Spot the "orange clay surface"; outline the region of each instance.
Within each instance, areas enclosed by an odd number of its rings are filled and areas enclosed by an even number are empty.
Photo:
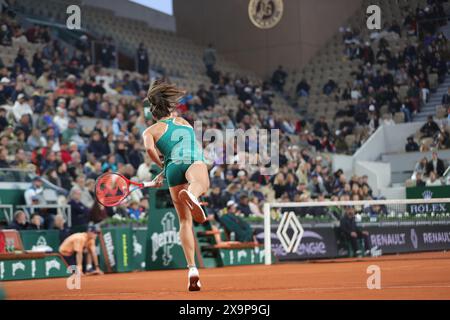
[[[187,280],[187,270],[150,271],[83,277],[80,290],[67,290],[65,278],[2,282],[8,299],[219,299],[369,299],[450,299],[450,252],[434,252],[430,253],[395,255],[372,258],[327,260],[311,262],[282,263],[269,266],[261,265],[218,268],[200,270],[201,280],[203,286],[202,291],[192,293],[186,292]],[[366,285],[368,276],[366,268],[370,265],[378,265],[381,270],[381,290],[369,290]]]

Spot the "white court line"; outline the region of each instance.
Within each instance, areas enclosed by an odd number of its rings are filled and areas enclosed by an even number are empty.
[[[450,284],[448,285],[420,285],[414,286],[416,285],[408,286],[409,285],[401,286],[385,286],[381,285],[381,289],[379,290],[370,290],[376,292],[376,291],[380,291],[384,289],[425,289],[450,288]],[[327,290],[332,290],[353,289],[364,289],[369,290],[368,288],[363,286],[355,286],[353,287],[333,287],[311,288],[293,288],[287,289],[285,290],[292,291],[306,291]]]
[[[140,295],[153,294],[157,293],[161,295],[171,294],[178,293],[186,293],[186,291],[171,291],[152,290],[154,291],[130,292],[121,292],[91,293],[67,294],[59,294],[54,297],[65,297],[88,296],[98,296],[129,295]],[[270,291],[275,291],[279,292],[286,291],[301,291],[305,292],[316,291],[340,291],[344,289],[360,289],[369,290],[364,286],[351,286],[347,287],[330,287],[288,288],[270,288]],[[370,290],[374,292],[379,292],[385,289],[427,289],[450,288],[450,284],[443,284],[441,285],[419,285],[391,286],[384,286],[382,285],[380,290]],[[206,290],[202,291],[208,293],[214,292],[218,293],[243,292],[251,292],[267,290],[267,288],[243,289],[238,289],[234,288],[232,289],[226,289]]]

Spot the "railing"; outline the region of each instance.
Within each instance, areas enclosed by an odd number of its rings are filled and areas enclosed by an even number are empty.
[[[10,168],[0,168],[0,182],[23,183],[31,183],[33,178],[38,177],[43,182],[45,189],[51,189],[60,194],[67,196],[69,191],[62,188],[50,182],[42,176],[38,176],[31,170],[26,169]]]
[[[1,168],[0,173],[0,182],[31,182],[33,173],[31,170],[22,169],[14,168]]]
[[[37,209],[55,209],[59,210],[64,217],[65,221],[66,221],[69,228],[72,226],[71,219],[72,221],[71,212],[71,207],[68,205],[20,205],[15,207],[22,209],[27,215],[33,214],[36,208]]]
[[[0,210],[3,210],[5,216],[8,224],[10,224],[12,222],[13,218],[13,205],[1,204],[0,205]],[[9,213],[5,212],[8,211],[9,211]]]

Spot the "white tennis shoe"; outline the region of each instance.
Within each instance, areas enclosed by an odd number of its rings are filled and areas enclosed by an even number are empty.
[[[198,269],[195,267],[191,267],[190,269],[189,267],[188,280],[188,290],[191,291],[200,291],[201,287],[200,279]]]
[[[198,223],[204,223],[207,219],[205,213],[200,204],[198,200],[192,193],[187,190],[184,189],[179,192],[179,199],[187,204],[191,211],[193,219]]]

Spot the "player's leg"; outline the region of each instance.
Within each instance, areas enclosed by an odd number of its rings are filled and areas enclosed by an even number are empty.
[[[179,194],[181,190],[185,190],[188,185],[183,183],[182,185],[174,186],[169,188],[172,199],[179,218],[180,227],[179,232],[181,242],[188,266],[189,270],[188,279],[189,277],[188,289],[191,291],[196,291],[200,290],[200,286],[199,277],[198,271],[195,265],[195,242],[194,235],[192,227],[192,218],[191,211],[187,204],[179,200]]]
[[[192,211],[192,214],[195,221],[199,223],[202,223],[206,221],[206,216],[200,204],[198,199],[202,194],[206,193],[209,188],[209,177],[207,167],[205,163],[201,161],[197,161],[190,165],[187,169],[185,173],[185,177],[188,183],[188,187],[187,190],[182,190],[179,195],[180,199],[187,204]]]
[[[170,193],[176,210],[178,214],[180,225],[180,238],[186,258],[188,265],[194,265],[195,263],[194,254],[195,256],[194,237],[192,227],[192,217],[190,213],[190,210],[185,203],[181,202],[178,198],[178,195],[180,191],[187,188],[187,184],[171,187],[170,188]]]
[[[92,261],[92,257],[88,250],[85,250],[84,254],[86,258],[86,272],[89,273],[93,271]]]
[[[203,161],[197,161],[190,165],[186,172],[185,176],[189,184],[188,191],[192,194],[197,198],[198,198],[202,195],[208,191],[210,183],[208,171],[207,166]]]

